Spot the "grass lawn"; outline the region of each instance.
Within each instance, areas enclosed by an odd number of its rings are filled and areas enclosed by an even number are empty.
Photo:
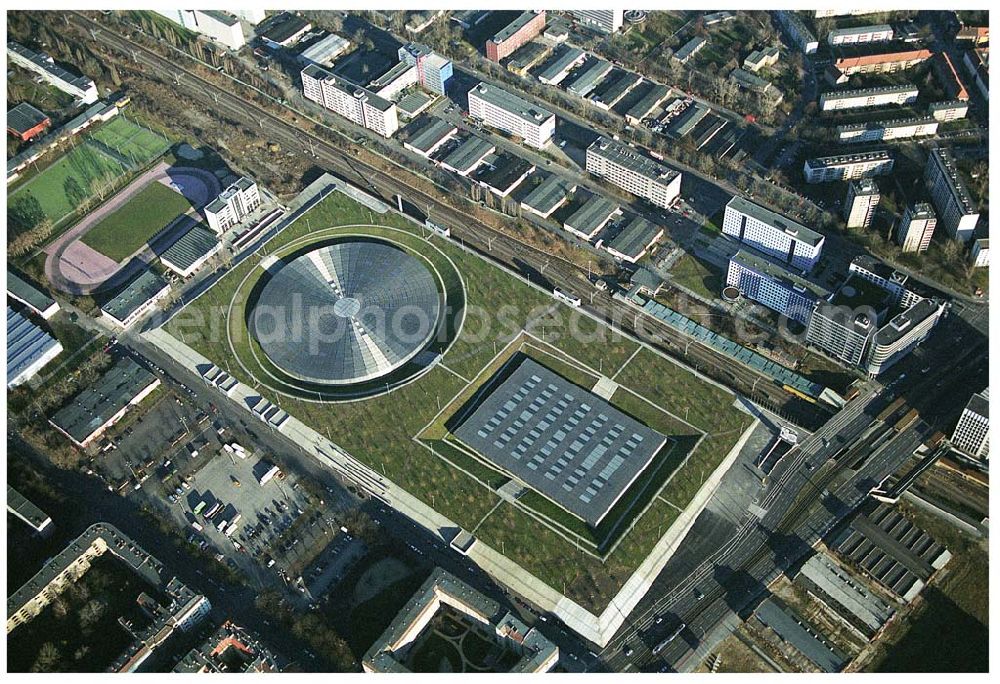
[[[103,219],[81,238],[84,243],[112,259],[119,262],[138,250],[179,216],[191,208],[189,201],[182,195],[157,181],[152,181],[123,206]]]
[[[576,360],[612,376],[632,355],[638,346],[489,263],[446,241],[434,239],[433,244],[452,260],[464,279],[468,310],[463,330],[437,366],[418,380],[386,395],[352,403],[328,404],[282,397],[282,407],[464,528],[477,530],[476,535],[588,609],[601,611],[677,515],[676,507],[654,498],[649,510],[620,540],[616,549],[605,560],[577,552],[576,545],[506,502],[490,513],[501,499],[491,490],[504,480],[489,468],[443,440],[446,432],[432,427],[420,436],[442,446],[442,456],[467,469],[476,479],[449,465],[413,438],[450,402],[525,326],[534,334],[563,355],[565,366]],[[749,425],[750,419],[731,407],[732,396],[651,352],[641,351],[616,380],[683,418],[686,408],[695,427],[709,426],[711,434],[692,455],[709,473],[740,435],[737,428]],[[230,371],[246,384],[256,385],[232,358],[226,328],[244,336],[234,342],[242,358],[249,346],[243,321],[245,300],[259,268],[257,259],[247,259],[168,323],[166,330],[220,365],[228,364]],[[397,214],[376,215],[339,193],[332,193],[267,245],[268,255],[296,249],[291,243],[306,235],[320,239],[339,234],[362,232],[386,236],[408,245],[421,232]],[[670,500],[682,508],[694,493],[689,488],[699,477],[696,472],[672,490]],[[410,235],[385,228],[349,228],[353,224],[375,223],[407,230]],[[661,415],[659,429],[679,431]],[[571,376],[581,382],[588,376],[577,367]],[[419,252],[429,258],[437,251],[424,245]],[[226,320],[234,295],[236,299],[231,320]],[[667,457],[673,460],[683,452],[675,450]],[[674,473],[674,481],[684,474],[687,468]],[[686,425],[682,437],[694,432]],[[634,410],[653,410],[646,404]]]
[[[41,210],[50,221],[57,223],[94,195],[98,187],[125,173],[125,169],[118,163],[87,144],[78,144],[69,152],[35,176],[15,188],[8,196],[8,207],[12,208],[23,202],[37,201]]]
[[[721,292],[724,282],[720,272],[710,267],[690,254],[685,253],[676,262],[670,271],[673,281],[677,284],[709,300],[717,299]]]

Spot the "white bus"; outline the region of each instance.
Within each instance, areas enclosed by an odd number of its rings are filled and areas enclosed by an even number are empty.
[[[558,287],[553,290],[553,297],[571,306],[578,307],[582,305],[582,300],[576,296],[565,292]]]

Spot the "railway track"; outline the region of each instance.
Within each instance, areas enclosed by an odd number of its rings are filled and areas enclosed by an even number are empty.
[[[299,127],[258,104],[220,86],[177,63],[75,11],[71,20],[89,33],[95,41],[99,40],[141,64],[161,73],[173,73],[176,89],[182,89],[189,98],[249,126],[267,130],[268,136],[288,149],[297,151],[324,164],[351,182],[387,200],[397,193],[418,206],[433,207],[436,222],[448,224],[463,244],[474,246],[481,255],[519,271],[519,260],[549,279],[558,279],[560,284],[583,291],[593,290],[583,268],[558,256],[550,254],[493,227],[388,173],[341,150],[316,133]],[[723,384],[736,387],[744,394],[765,402],[777,412],[783,412],[792,402],[790,396],[770,379],[730,360],[664,324],[620,306],[604,293],[595,293],[594,299],[583,307],[605,322],[712,376]],[[810,412],[809,420],[829,417],[822,409],[797,406],[797,410]]]

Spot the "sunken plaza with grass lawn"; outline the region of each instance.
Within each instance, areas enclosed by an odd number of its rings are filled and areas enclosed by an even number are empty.
[[[376,211],[335,190],[308,205],[254,255],[238,264],[154,333],[236,377],[247,395],[277,403],[312,440],[328,440],[341,459],[353,460],[385,489],[375,494],[451,543],[459,530],[464,552],[493,577],[564,620],[595,641],[604,641],[615,630],[612,600],[624,589],[638,601],[645,576],[664,563],[698,512],[685,511],[716,472],[724,470],[755,419],[735,407],[733,393],[553,298],[551,294],[395,213]],[[418,349],[399,347],[395,360],[381,359],[386,345],[365,340],[368,325],[337,283],[339,270],[327,257],[330,246],[370,243],[390,249],[435,289],[440,305],[430,337],[416,336]],[[268,283],[303,257],[311,262],[301,268],[310,288],[330,288],[328,324],[347,325],[352,331],[348,347],[361,359],[356,383],[330,383],[312,374],[290,373],[271,342],[260,344],[253,317]],[[532,397],[505,423],[521,440],[544,439],[545,470],[513,465],[518,459],[477,435],[519,391],[534,376],[545,385]],[[384,375],[363,371],[384,361]]]

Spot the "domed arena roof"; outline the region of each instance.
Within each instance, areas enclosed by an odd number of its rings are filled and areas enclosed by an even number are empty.
[[[271,277],[264,285],[250,315],[249,328],[265,354],[281,371],[301,380],[323,384],[345,385],[371,380],[387,374],[408,362],[424,348],[435,333],[443,305],[435,277],[420,259],[385,241],[353,240],[323,246],[271,267]]]

